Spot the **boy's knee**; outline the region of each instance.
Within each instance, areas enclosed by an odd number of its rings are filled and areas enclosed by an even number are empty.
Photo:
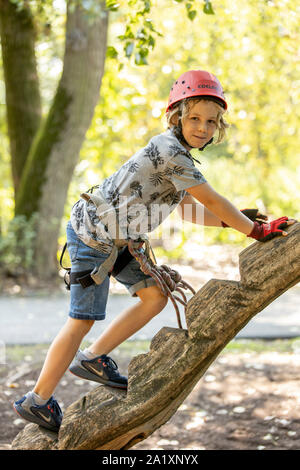
[[[94,324],[94,320],[79,320],[84,323],[82,325],[82,330],[86,333],[88,333],[93,325]]]
[[[71,321],[72,327],[77,330],[81,330],[83,332],[81,333],[87,334],[90,330],[94,323],[94,320],[90,320],[80,319],[69,318],[69,321]]]
[[[152,287],[145,288],[138,291],[137,294],[142,301],[142,302],[155,304],[156,308],[161,310],[165,307],[168,301],[168,297],[163,294],[158,286],[150,286]]]
[[[155,301],[160,309],[162,310],[166,306],[168,301],[168,297],[164,295],[162,293],[156,297]]]

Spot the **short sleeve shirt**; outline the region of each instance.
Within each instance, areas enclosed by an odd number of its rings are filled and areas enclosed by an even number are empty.
[[[116,231],[116,221],[121,232],[124,239],[137,239],[143,234],[153,232],[179,204],[186,194],[186,189],[207,182],[202,174],[195,166],[192,155],[185,148],[174,135],[171,129],[152,138],[145,147],[138,151],[113,174],[107,178],[94,190],[93,194],[97,197],[97,192],[104,198],[111,211],[108,217],[107,211],[101,211],[101,205],[97,208],[93,202],[80,199],[73,207],[71,213],[71,221],[73,228],[81,240],[88,245],[101,251],[110,253]]]

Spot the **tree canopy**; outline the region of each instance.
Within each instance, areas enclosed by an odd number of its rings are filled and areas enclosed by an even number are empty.
[[[224,87],[229,106],[226,119],[231,124],[225,144],[210,147],[198,156],[202,163],[200,169],[212,185],[240,208],[258,205],[272,216],[288,215],[299,218],[300,187],[299,144],[299,76],[300,62],[299,39],[300,9],[290,0],[221,0],[212,2],[199,0],[162,0],[158,1],[136,0],[107,0],[106,6],[109,11],[109,24],[105,65],[101,88],[91,123],[83,140],[78,161],[75,165],[64,208],[63,227],[69,216],[70,209],[82,190],[98,183],[114,171],[155,134],[164,130],[163,117],[170,87],[175,79],[187,69],[198,68],[209,70],[216,74]],[[35,50],[41,97],[41,115],[44,120],[51,107],[63,69],[66,20],[66,3],[58,0],[37,1],[11,0],[18,10],[30,6],[35,30]],[[0,182],[2,246],[8,247],[9,224],[14,215],[14,191],[6,113],[4,73],[0,66],[0,129],[3,137],[0,142],[0,166],[2,178]],[[70,16],[80,4],[90,28],[101,14],[101,3],[90,0],[73,0],[68,3]],[[207,241],[244,241],[244,237],[232,230],[222,231],[210,228],[206,230]],[[196,237],[198,228],[186,224],[182,241],[173,253],[180,256],[185,239]]]

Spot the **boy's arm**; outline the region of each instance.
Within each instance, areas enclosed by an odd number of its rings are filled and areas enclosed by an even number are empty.
[[[209,210],[208,211],[231,227],[247,235],[251,233],[255,224],[243,214],[229,201],[218,193],[207,183],[202,184],[186,189],[186,191]]]
[[[186,194],[178,206],[177,209],[182,219],[189,222],[196,224],[207,226],[222,227],[221,220],[211,212],[202,204],[196,201],[190,194]]]

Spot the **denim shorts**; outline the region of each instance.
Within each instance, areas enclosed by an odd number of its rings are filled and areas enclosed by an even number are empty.
[[[76,319],[104,320],[106,315],[106,308],[109,291],[110,279],[109,274],[100,285],[94,284],[84,289],[80,284],[71,284],[70,291],[71,296],[69,316]],[[67,226],[67,246],[70,257],[72,272],[77,272],[91,270],[99,266],[108,258],[109,254],[97,250],[88,246],[79,239],[72,227],[70,221]],[[137,296],[136,292],[141,289],[151,286],[156,285],[155,280],[150,276],[144,274],[141,270],[138,261],[133,258],[115,278],[119,282],[124,285],[132,296]]]

